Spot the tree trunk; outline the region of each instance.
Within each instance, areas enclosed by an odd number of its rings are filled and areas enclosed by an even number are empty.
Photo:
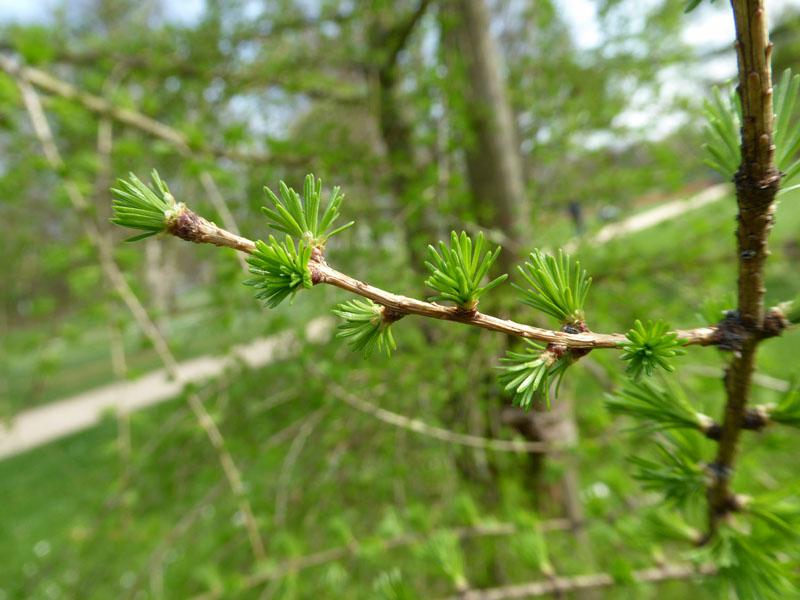
[[[499,231],[509,242],[500,257],[501,267],[506,268],[515,262],[515,255],[529,238],[530,209],[525,196],[524,177],[513,116],[504,81],[501,54],[491,34],[489,13],[484,0],[451,0],[445,13],[444,34],[444,46],[450,46],[449,68],[463,77],[463,90],[467,108],[465,116],[467,126],[465,154],[468,182],[473,201],[481,222]]]

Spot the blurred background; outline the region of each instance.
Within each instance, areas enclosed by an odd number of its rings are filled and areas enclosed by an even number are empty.
[[[594,277],[586,318],[593,331],[625,331],[635,318],[660,317],[681,328],[714,322],[734,301],[733,190],[703,164],[703,100],[735,76],[732,16],[725,2],[705,3],[690,14],[675,0],[318,0],[0,0],[0,305],[0,598],[445,598],[464,590],[531,581],[549,574],[610,573],[619,586],[559,597],[658,598],[719,597],[701,582],[629,586],[633,571],[681,551],[647,542],[645,515],[657,500],[632,479],[626,456],[648,450],[647,435],[608,415],[601,402],[623,373],[617,353],[593,353],[570,371],[552,411],[519,412],[496,384],[495,367],[509,341],[488,332],[407,317],[395,326],[397,354],[364,358],[336,340],[330,308],[347,297],[336,289],[314,289],[271,311],[258,306],[234,251],[161,238],[126,245],[130,233],[110,226],[110,187],[117,178],[157,168],[177,198],[211,220],[254,239],[267,236],[263,188],[283,180],[297,189],[309,171],[345,191],[344,218],[358,223],[330,245],[328,262],[347,273],[396,292],[425,297],[424,248],[453,229],[481,232],[503,247],[502,268],[508,270],[533,248],[569,247]],[[780,205],[767,275],[770,305],[795,295],[800,251],[800,206],[790,193]],[[708,415],[720,414],[722,356],[693,347],[678,362],[678,384]],[[772,448],[797,441],[795,432],[782,430],[759,436],[741,460],[739,478],[764,491],[797,474],[788,456],[762,467]],[[796,372],[797,336],[765,344],[759,358],[756,400],[775,400]],[[770,2],[775,74],[799,64],[800,0]],[[492,311],[539,325],[553,326],[520,305],[507,284],[487,302]]]

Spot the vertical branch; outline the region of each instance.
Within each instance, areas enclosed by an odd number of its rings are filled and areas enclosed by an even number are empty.
[[[720,520],[728,513],[737,509],[737,503],[729,485],[740,435],[744,412],[749,399],[757,347],[763,337],[764,303],[764,263],[768,254],[767,240],[773,221],[773,202],[779,187],[780,176],[774,161],[772,91],[770,60],[772,46],[768,37],[765,0],[732,0],[736,32],[739,80],[738,90],[742,106],[741,150],[742,162],[735,176],[737,202],[739,210],[737,235],[738,257],[738,329],[742,332],[740,344],[735,348],[725,376],[725,385],[727,398],[723,426],[714,468],[716,478],[708,491],[709,511],[709,535],[713,535]]]

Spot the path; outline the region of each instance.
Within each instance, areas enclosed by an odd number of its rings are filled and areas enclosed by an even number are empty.
[[[137,379],[112,383],[47,405],[22,412],[15,417],[7,428],[0,426],[0,459],[25,451],[94,426],[110,410],[129,412],[141,409],[178,396],[186,383],[206,380],[218,376],[235,361],[240,360],[252,368],[257,368],[276,360],[290,356],[297,350],[296,336],[291,332],[284,332],[274,336],[259,339],[245,345],[235,346],[228,354],[221,356],[203,356],[182,362],[178,365],[178,379],[169,380],[164,369],[153,371]],[[323,341],[329,338],[333,319],[322,317],[311,321],[306,328],[306,339],[313,341]]]

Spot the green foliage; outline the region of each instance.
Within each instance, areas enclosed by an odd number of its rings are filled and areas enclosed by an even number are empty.
[[[785,393],[777,405],[769,409],[769,418],[771,421],[792,427],[800,427],[800,383],[796,382],[787,393]]]
[[[771,494],[754,498],[748,498],[745,503],[743,511],[747,512],[765,523],[778,533],[790,539],[796,538],[798,534],[797,524],[800,520],[800,503],[797,496],[779,498]]]
[[[386,571],[380,574],[373,583],[373,587],[376,597],[382,600],[416,600],[417,596],[413,590],[405,581],[400,570],[395,568],[390,571]]]
[[[709,155],[705,162],[728,180],[732,180],[741,162],[740,137],[741,115],[741,104],[737,94],[734,90],[724,99],[718,87],[714,87],[711,101],[705,101],[704,110],[707,120],[706,133],[707,141],[703,147]],[[794,160],[800,148],[800,121],[796,112],[796,101],[800,88],[800,75],[793,76],[790,69],[786,69],[783,74],[779,83],[774,86],[774,103],[775,123],[774,130],[775,158],[776,164],[783,174],[781,193],[788,191],[787,185],[800,173],[800,159]]]
[[[684,12],[689,13],[696,9],[704,0],[686,0],[685,5]],[[716,0],[710,0],[713,4]]]
[[[525,347],[520,351],[509,351],[501,360],[499,379],[505,390],[514,393],[514,402],[525,409],[530,408],[534,399],[544,397],[549,408],[550,404],[549,390],[552,384],[556,383],[555,395],[557,395],[561,380],[566,370],[573,361],[568,352],[558,356],[544,346],[532,340],[524,339]]]
[[[627,381],[622,389],[612,395],[608,395],[605,402],[607,409],[614,414],[626,415],[645,422],[642,426],[649,430],[688,429],[703,430],[706,424],[703,416],[694,409],[682,393],[675,387],[669,390],[664,389],[649,381]]]
[[[525,565],[545,575],[552,575],[554,571],[548,552],[547,541],[539,523],[535,518],[522,519],[524,523],[520,533],[514,536],[511,541],[511,550],[515,557],[519,557]]]
[[[669,325],[662,321],[650,321],[645,325],[637,319],[633,327],[626,335],[628,341],[621,344],[622,350],[621,359],[629,362],[625,370],[629,376],[636,380],[640,379],[643,373],[649,376],[659,367],[669,372],[674,371],[674,367],[669,363],[669,359],[685,353],[680,347],[682,343],[678,338],[676,333],[670,331]]]
[[[795,325],[800,324],[800,295],[794,301],[788,302],[782,307],[785,313],[786,318],[791,324]]]
[[[280,185],[280,199],[268,187],[264,188],[266,193],[274,208],[262,207],[262,210],[269,220],[269,225],[274,229],[306,242],[311,247],[323,247],[330,237],[352,226],[353,220],[337,228],[332,228],[334,223],[339,216],[339,209],[344,197],[338,186],[334,188],[325,210],[320,217],[321,193],[321,180],[315,179],[314,174],[308,174],[305,179],[302,200],[297,192],[290,188],[281,180]]]
[[[387,356],[391,356],[391,352],[397,348],[391,329],[391,323],[384,318],[384,308],[368,299],[353,299],[337,306],[332,312],[346,321],[341,324],[337,336],[348,341],[353,350],[362,352],[366,358],[375,351],[385,352]]]
[[[311,288],[313,284],[308,264],[311,255],[312,247],[302,240],[296,245],[288,234],[283,242],[278,242],[273,236],[269,237],[268,244],[260,240],[256,241],[256,250],[247,260],[250,266],[250,271],[255,277],[246,281],[244,285],[249,285],[257,289],[256,298],[263,301],[267,307],[273,308],[279,305],[287,296],[294,295],[300,287]]]
[[[579,262],[559,250],[557,256],[549,255],[535,249],[529,256],[530,261],[516,268],[530,287],[526,288],[513,283],[514,287],[522,293],[522,302],[554,317],[563,323],[572,324],[584,322],[584,304],[592,281],[586,270],[581,269]]]
[[[800,91],[800,75],[792,75],[791,69],[786,69],[774,90],[774,105],[775,119],[774,138],[776,163],[783,174],[782,191],[786,191],[785,186],[794,179],[800,171],[800,158],[793,161],[800,149],[800,117],[795,111],[797,98]]]
[[[439,251],[429,244],[428,249],[429,260],[424,262],[431,273],[425,284],[438,292],[431,300],[450,300],[464,308],[474,309],[480,297],[507,279],[508,275],[504,273],[481,287],[482,281],[496,260],[501,250],[499,246],[493,251],[484,252],[485,242],[483,232],[478,233],[475,243],[463,230],[460,237],[454,230],[451,234],[451,243],[449,249],[444,242],[439,241]]]
[[[119,179],[116,187],[111,189],[113,198],[112,205],[114,215],[110,222],[121,226],[144,231],[145,233],[133,237],[126,241],[137,241],[157,234],[165,230],[169,218],[179,210],[182,205],[176,203],[166,184],[160,177],[157,171],[153,168],[151,176],[155,189],[151,188],[130,172],[128,180]]]
[[[787,568],[776,556],[775,540],[771,538],[761,539],[761,537],[738,529],[733,525],[723,523],[709,544],[694,553],[695,559],[702,562],[711,562],[717,567],[719,575],[730,584],[739,600],[761,600],[787,598],[793,589],[787,575]]]
[[[460,546],[458,537],[452,532],[446,531],[440,531],[431,535],[427,545],[427,550],[432,560],[453,584],[457,588],[461,588],[467,584],[465,573],[464,557]]]
[[[700,456],[686,439],[676,435],[668,435],[665,440],[656,443],[658,457],[652,460],[636,455],[629,456],[629,461],[637,468],[633,476],[640,482],[645,490],[661,493],[667,501],[677,505],[682,505],[693,499],[702,497],[706,489],[706,479],[703,468],[700,464]]]
[[[714,87],[712,91],[712,99],[704,102],[704,112],[707,120],[706,131],[706,142],[703,147],[709,156],[705,160],[706,164],[721,174],[726,180],[731,181],[741,162],[740,139],[741,108],[739,98],[734,90],[724,97],[718,87]]]

